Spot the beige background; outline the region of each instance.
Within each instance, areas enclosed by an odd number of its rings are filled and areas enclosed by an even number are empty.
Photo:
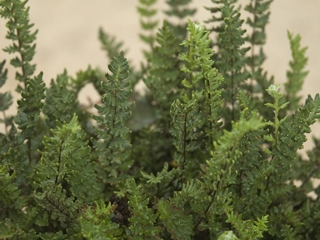
[[[40,71],[44,71],[44,78],[47,83],[66,68],[69,74],[74,75],[78,70],[87,68],[89,64],[94,67],[98,66],[106,71],[109,60],[105,57],[105,53],[100,50],[101,46],[98,40],[98,29],[101,25],[108,33],[116,35],[118,39],[125,42],[125,47],[128,51],[127,58],[131,60],[135,66],[139,66],[142,56],[141,50],[144,46],[139,40],[138,36],[139,28],[139,20],[136,9],[139,0],[51,0],[29,0],[31,22],[36,24],[34,29],[39,29],[37,40],[37,46],[34,61],[37,65],[36,75]],[[287,30],[302,34],[302,46],[309,46],[307,53],[309,60],[307,68],[310,72],[305,83],[303,93],[304,97],[309,93],[313,95],[319,92],[320,44],[320,0],[275,0],[271,7],[270,23],[267,27],[268,40],[265,49],[268,58],[265,65],[270,75],[274,75],[277,83],[285,82],[290,54],[290,50],[287,38]],[[210,13],[200,6],[214,6],[210,0],[194,0],[192,4],[200,7],[195,19],[201,22],[210,17]],[[1,91],[2,92],[6,89],[14,89],[16,85],[14,78],[14,71],[7,62],[6,66],[9,70],[9,81]],[[6,32],[4,19],[0,19],[0,47],[3,48],[10,43],[4,39]],[[82,92],[82,99],[86,99],[87,95],[96,100],[97,95],[88,88]],[[4,58],[9,60],[12,56],[0,51],[0,61]],[[162,11],[166,8],[163,0],[158,0],[158,6]],[[320,133],[316,127],[314,134],[319,136]],[[160,12],[158,17],[161,19],[165,16]],[[13,107],[10,112],[16,111]],[[242,3],[249,2],[243,0]]]

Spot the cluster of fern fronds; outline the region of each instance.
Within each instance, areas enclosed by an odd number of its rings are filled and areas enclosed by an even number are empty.
[[[190,20],[197,10],[189,7],[191,0],[168,0],[166,16],[175,17],[180,21],[163,21],[162,25],[157,19],[156,0],[139,0],[138,11],[141,17],[141,40],[147,44],[144,54],[146,60],[138,71],[131,68],[121,48],[123,44],[100,28],[99,39],[110,60],[107,71],[89,67],[72,77],[65,71],[57,76],[47,87],[43,81],[43,73],[38,71],[33,61],[37,33],[30,22],[27,1],[15,0],[0,0],[0,14],[7,22],[7,37],[12,43],[4,51],[15,56],[9,61],[16,69],[17,90],[21,96],[18,101],[18,110],[16,116],[5,116],[13,100],[10,93],[0,93],[1,122],[5,130],[0,136],[0,239],[242,239],[320,239],[320,200],[307,197],[307,193],[313,190],[312,179],[320,177],[320,140],[314,138],[315,148],[309,152],[307,162],[296,152],[301,149],[312,124],[320,117],[320,98],[309,96],[303,105],[299,93],[306,75],[306,48],[300,46],[301,36],[287,32],[292,55],[285,85],[282,89],[263,68],[265,57],[263,49],[266,39],[265,28],[269,17],[271,0],[251,0],[244,8],[251,17],[243,21],[236,0],[213,0],[207,8],[212,17],[203,25]],[[93,84],[101,97],[101,102],[95,105],[98,114],[93,115],[78,103],[79,91],[88,84]],[[148,86],[144,96],[133,91],[135,85],[140,79]],[[7,71],[3,60],[0,65],[0,88],[7,80]],[[252,29],[249,35],[244,29],[244,23]],[[299,186],[294,184],[297,179],[303,183]],[[217,36],[214,40],[211,33]]]

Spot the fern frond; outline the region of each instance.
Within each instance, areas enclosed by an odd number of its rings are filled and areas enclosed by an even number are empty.
[[[63,73],[58,75],[55,81],[52,79],[50,84],[50,88],[47,88],[46,95],[46,99],[45,104],[43,110],[44,114],[48,117],[47,122],[49,128],[55,128],[57,120],[61,122],[69,122],[72,118],[78,107],[78,102],[76,93],[74,89],[70,89],[69,77],[66,70]]]
[[[199,167],[199,163],[196,159],[192,159],[190,154],[194,152],[199,149],[200,144],[198,140],[202,134],[200,130],[202,123],[197,105],[198,97],[194,96],[189,102],[183,103],[178,100],[174,101],[171,107],[170,113],[172,118],[170,133],[172,134],[173,138],[173,143],[177,151],[174,157],[177,163],[179,168],[183,171],[183,175],[188,179],[193,177],[191,176],[186,176],[187,172],[191,173],[195,173]]]
[[[251,94],[258,92],[262,93],[266,92],[264,90],[273,83],[272,78],[269,81],[266,77],[266,73],[262,69],[262,65],[266,58],[263,50],[263,46],[266,41],[266,26],[269,20],[270,13],[269,9],[271,4],[274,0],[264,0],[260,1],[252,0],[245,8],[245,10],[250,13],[253,17],[248,17],[246,22],[252,29],[252,33],[247,38],[247,42],[249,42],[251,49],[250,55],[247,60],[247,64],[249,69],[251,81],[248,87]],[[268,96],[263,95],[264,100],[265,96],[268,103]],[[265,82],[268,81],[268,83]]]
[[[143,193],[143,189],[141,185],[137,185],[134,179],[127,179],[126,182],[128,194],[128,204],[130,208],[131,213],[131,217],[129,219],[130,225],[129,229],[132,237],[139,239],[160,239],[159,236],[161,230],[159,226],[155,226],[156,221],[158,217],[153,211],[149,206],[148,208],[149,200]]]
[[[184,209],[179,208],[173,204],[168,201],[163,200],[159,200],[158,204],[158,208],[159,216],[161,223],[170,234],[172,239],[178,240],[179,239],[184,239],[188,240],[188,239],[192,240],[193,231],[193,227],[192,216],[190,215],[186,215],[183,210]]]
[[[4,123],[5,124],[5,128],[6,134],[8,130],[7,131],[8,126],[13,125],[12,118],[10,118],[6,117],[5,111],[9,109],[9,108],[12,104],[12,96],[10,92],[6,92],[4,93],[0,93],[0,110],[3,114],[3,118],[0,118],[0,123]],[[0,63],[0,88],[4,85],[7,80],[7,74],[8,72],[6,68],[4,71],[4,66],[6,61],[5,60]]]
[[[153,7],[156,4],[157,0],[139,0],[139,4],[140,4],[137,8],[138,12],[140,16],[140,25],[142,29],[143,30],[148,33],[140,33],[139,36],[142,41],[148,44],[151,49],[153,48],[154,43],[155,39],[154,32],[158,24],[158,20],[153,20],[157,13],[157,9]],[[148,56],[149,52],[145,51],[144,50],[145,56]]]
[[[113,183],[120,180],[131,167],[133,163],[130,157],[131,145],[129,141],[130,131],[126,125],[127,122],[131,114],[131,109],[134,104],[127,101],[131,93],[130,84],[127,80],[129,67],[127,60],[122,51],[117,57],[113,58],[108,67],[112,74],[107,73],[106,77],[108,81],[106,84],[102,83],[102,88],[104,89],[105,93],[102,98],[102,106],[94,105],[100,115],[92,117],[97,121],[100,128],[94,128],[99,140],[100,141],[94,141],[94,147],[99,153],[98,161],[101,166],[102,174],[107,174],[103,178],[104,183]]]
[[[186,29],[188,24],[186,20],[187,19],[191,17],[196,13],[197,9],[195,8],[191,8],[189,4],[193,1],[191,0],[167,0],[166,3],[169,7],[169,9],[164,11],[164,12],[168,17],[172,17],[177,18],[178,22],[174,21],[169,21],[168,19],[168,24],[173,30],[175,34],[180,42],[187,37],[187,31]]]
[[[18,102],[18,113],[14,121],[18,124],[18,127],[21,131],[22,140],[21,138],[20,141],[27,140],[27,153],[29,164],[36,162],[37,160],[35,157],[35,152],[41,144],[42,138],[44,134],[43,124],[40,115],[44,103],[43,101],[45,97],[45,84],[42,78],[43,74],[42,72],[37,76],[32,79],[26,80],[26,87],[21,93],[22,98]]]
[[[230,128],[231,121],[237,120],[240,113],[237,100],[237,96],[244,82],[249,76],[248,72],[244,69],[246,62],[245,54],[249,51],[249,47],[243,47],[245,40],[244,35],[246,31],[242,26],[244,21],[240,17],[240,10],[235,8],[235,1],[218,0],[212,2],[219,4],[217,8],[218,11],[214,11],[210,7],[211,12],[215,14],[221,14],[221,20],[220,27],[213,29],[218,31],[218,37],[216,45],[217,45],[219,49],[215,57],[215,65],[224,78],[224,81],[221,85],[224,90],[222,94],[224,101],[224,106],[222,115],[225,119],[227,129]],[[213,22],[210,19],[208,23]]]
[[[15,171],[10,175],[9,170],[10,172],[10,167],[5,165],[1,165],[0,168],[0,185],[2,186],[0,190],[0,197],[2,204],[1,203],[1,207],[5,212],[4,206],[6,206],[10,208],[15,207],[20,210],[23,206],[19,200],[20,191],[16,185],[14,184],[14,180],[16,176],[16,172]]]
[[[100,202],[95,202],[95,206],[91,206],[84,210],[84,214],[80,216],[79,220],[81,227],[81,234],[87,239],[100,239],[106,238],[112,240],[116,240],[121,238],[123,230],[115,223],[111,221],[111,215],[114,210],[114,206],[109,203],[107,207],[103,201],[98,201]]]
[[[297,109],[299,105],[300,99],[301,101],[301,96],[296,95],[302,88],[304,80],[308,73],[308,71],[303,71],[308,61],[308,59],[305,54],[307,47],[300,48],[300,43],[301,39],[300,35],[294,35],[288,31],[287,33],[289,38],[292,56],[293,59],[289,63],[291,70],[287,72],[287,81],[284,85],[286,90],[286,101],[289,102],[288,110],[293,111]]]
[[[13,66],[17,68],[21,68],[21,72],[16,72],[16,79],[22,83],[23,87],[18,84],[17,91],[19,92],[27,87],[27,81],[33,74],[37,65],[31,63],[33,58],[35,54],[35,49],[36,45],[35,42],[38,31],[31,32],[33,25],[29,23],[29,7],[25,7],[28,1],[16,0],[13,1],[9,0],[4,0],[0,9],[0,14],[3,18],[8,19],[6,26],[7,26],[8,30],[6,38],[12,41],[12,44],[3,50],[11,54],[16,54],[20,55],[12,59],[10,62]]]
[[[120,53],[121,49],[123,46],[123,42],[121,42],[117,41],[115,37],[110,35],[107,33],[101,28],[99,28],[99,39],[102,45],[102,49],[107,53],[107,55],[110,60],[115,57]]]
[[[95,165],[90,160],[90,149],[87,145],[85,134],[78,123],[75,114],[68,124],[62,124],[57,121],[57,128],[52,130],[52,137],[45,137],[44,146],[44,151],[41,151],[41,159],[37,167],[35,179],[35,187],[45,192],[47,188],[51,189],[51,186],[63,185],[66,189],[69,196],[76,198],[78,203],[84,203],[93,201],[96,198],[99,191],[99,187],[97,184],[95,172],[94,173]]]

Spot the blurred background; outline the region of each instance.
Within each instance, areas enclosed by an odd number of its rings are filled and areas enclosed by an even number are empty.
[[[96,0],[92,1],[86,0],[48,0],[44,1],[38,0],[29,0],[31,23],[35,24],[34,29],[38,29],[36,53],[33,63],[37,64],[36,74],[43,70],[44,79],[47,84],[66,68],[69,74],[75,77],[75,73],[81,69],[86,69],[88,65],[100,68],[106,72],[109,61],[101,48],[98,38],[98,30],[101,26],[107,33],[115,36],[119,40],[124,42],[124,49],[128,50],[126,57],[130,60],[135,67],[139,67],[139,63],[143,60],[142,48],[147,47],[139,40],[138,33],[140,32],[139,19],[136,8],[139,0]],[[306,1],[296,0],[284,1],[278,0],[271,4],[270,22],[267,28],[267,43],[264,49],[267,56],[265,67],[269,75],[274,75],[276,83],[283,83],[286,79],[286,72],[291,56],[289,42],[287,38],[287,30],[302,36],[302,46],[308,46],[307,54],[309,58],[307,68],[310,72],[305,82],[302,94],[304,99],[309,93],[313,96],[319,92],[320,46],[320,16],[319,12],[320,6],[320,1],[314,0]],[[192,5],[199,9],[193,20],[196,20],[200,23],[210,18],[210,14],[203,6],[212,7],[213,3],[209,0],[194,0]],[[13,94],[16,84],[14,77],[15,71],[9,64],[9,60],[13,57],[2,51],[0,52],[0,61],[7,59],[6,67],[9,71],[9,80],[1,90],[1,92],[11,89]],[[0,45],[1,49],[10,44],[5,38],[6,33],[5,20],[0,18]],[[94,100],[99,98],[90,86],[82,91],[81,100],[89,98]],[[158,0],[159,11],[158,15],[160,25],[165,16],[162,11],[167,8],[164,0]],[[320,136],[320,128],[314,127],[313,135]],[[16,111],[16,104],[7,114],[8,116]],[[250,0],[241,0],[240,2],[244,7]],[[305,148],[311,148],[310,142]],[[15,95],[14,103],[17,99],[17,95]],[[247,18],[244,13],[243,18]]]

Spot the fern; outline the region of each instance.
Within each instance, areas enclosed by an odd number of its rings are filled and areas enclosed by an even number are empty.
[[[104,31],[102,28],[99,28],[99,39],[102,45],[102,49],[105,51],[106,51],[108,58],[111,59],[115,57],[119,54],[121,49],[123,45],[123,42],[116,42],[116,41],[115,37],[111,36],[105,32]]]
[[[128,204],[131,210],[131,216],[129,219],[130,225],[129,230],[130,228],[130,234],[133,239],[157,239],[157,235],[161,232],[159,227],[154,225],[158,216],[152,212],[154,211],[148,207],[149,201],[147,197],[142,194],[143,190],[141,186],[137,186],[133,179],[128,179],[126,182],[128,194]]]
[[[34,198],[40,208],[38,209],[42,214],[42,218],[38,219],[37,224],[40,226],[48,226],[55,222],[59,222],[62,226],[66,223],[75,221],[78,214],[78,209],[86,203],[89,203],[96,199],[100,191],[97,183],[97,179],[94,171],[96,166],[90,160],[90,148],[86,146],[85,135],[78,124],[75,115],[68,124],[62,124],[57,121],[57,129],[52,130],[53,137],[46,137],[44,143],[44,150],[42,153],[41,159],[35,170],[34,185],[35,191]]]
[[[155,40],[154,31],[158,24],[158,21],[153,19],[157,13],[157,9],[153,7],[156,4],[157,0],[139,0],[140,7],[139,5],[137,8],[138,12],[140,15],[140,25],[142,29],[146,32],[149,32],[146,34],[140,33],[139,36],[142,41],[149,45],[149,46],[152,50]],[[148,56],[148,51],[144,51],[145,56]]]
[[[53,79],[50,84],[51,86],[47,89],[46,94],[46,99],[43,111],[48,117],[47,123],[50,128],[54,128],[56,125],[56,120],[63,122],[68,122],[72,119],[73,115],[76,111],[78,104],[77,100],[77,96],[74,90],[69,90],[69,77],[66,71],[63,73],[58,75],[55,82]]]
[[[39,143],[35,144],[34,149],[31,149],[31,138],[36,138],[37,129],[36,131],[37,121],[40,117],[40,113],[44,104],[42,101],[45,97],[45,85],[42,79],[43,73],[41,73],[33,79],[27,81],[26,90],[22,91],[21,95],[22,99],[18,100],[18,114],[16,118],[16,123],[18,124],[18,128],[23,131],[22,132],[23,139],[27,139],[29,147],[29,152],[32,150],[36,150]],[[29,160],[31,163],[31,156],[29,156]]]
[[[182,174],[188,179],[191,179],[195,176],[188,176],[184,171],[192,173],[198,170],[199,162],[192,160],[190,153],[194,152],[199,149],[200,143],[196,140],[201,137],[201,132],[198,130],[201,126],[201,120],[199,112],[197,108],[197,98],[196,94],[190,101],[184,104],[177,100],[172,104],[171,111],[172,122],[170,131],[173,136],[173,143],[177,150],[176,154],[174,155],[174,159],[180,170],[182,170]]]
[[[307,71],[303,71],[307,63],[308,59],[305,55],[307,48],[308,47],[300,48],[300,43],[301,39],[300,35],[294,35],[288,31],[288,36],[290,43],[292,55],[293,60],[289,63],[291,71],[287,71],[287,75],[288,81],[285,85],[285,87],[287,94],[286,99],[289,103],[288,109],[293,111],[298,108],[301,97],[296,95],[302,87],[304,80],[308,73]]]
[[[178,23],[167,19],[155,35],[157,25],[155,0],[140,0],[138,7],[143,32],[142,41],[146,41],[150,48],[145,56],[147,63],[137,70],[130,68],[120,42],[100,29],[99,34],[103,49],[111,59],[108,72],[103,76],[103,70],[89,67],[70,77],[66,70],[45,86],[42,72],[33,77],[35,66],[31,63],[35,50],[35,38],[37,31],[31,32],[32,24],[29,23],[27,1],[1,0],[0,15],[7,19],[8,37],[14,43],[3,50],[20,55],[10,62],[22,70],[15,76],[24,85],[19,87],[18,111],[15,117],[5,114],[12,102],[10,93],[0,93],[1,122],[6,126],[0,136],[0,238],[7,239],[319,239],[319,198],[309,198],[310,191],[320,194],[320,187],[314,187],[313,178],[320,178],[320,139],[313,137],[315,146],[302,157],[299,152],[311,131],[311,127],[320,117],[320,98],[318,93],[313,99],[310,95],[302,105],[299,93],[306,75],[306,48],[300,46],[300,36],[288,33],[292,54],[284,94],[262,66],[266,57],[262,48],[266,41],[266,29],[271,1],[250,1],[245,9],[250,15],[246,22],[253,31],[245,37],[244,24],[236,0],[215,0],[208,9],[212,14],[208,29],[190,19],[196,10],[189,7],[190,0],[168,1],[167,16],[179,18]],[[92,83],[101,98],[95,105],[95,116],[90,111],[94,103],[84,106],[79,104],[78,97],[84,87]],[[9,80],[4,60],[0,65],[0,88]],[[133,92],[134,86],[141,79],[148,87],[144,95]]]
[[[32,76],[35,71],[35,64],[30,64],[33,58],[35,53],[35,41],[38,31],[30,32],[33,25],[29,23],[29,7],[26,8],[27,1],[23,1],[17,0],[13,1],[7,0],[2,2],[0,14],[2,18],[8,19],[7,24],[8,30],[6,38],[12,40],[12,44],[4,49],[4,51],[10,54],[19,54],[9,62],[16,68],[21,68],[21,72],[16,72],[16,79],[23,84],[23,88],[18,84],[17,91],[19,92],[27,87],[27,80]]]
[[[130,95],[129,82],[125,80],[128,76],[128,71],[129,67],[127,61],[124,57],[124,53],[122,52],[112,60],[108,67],[112,74],[106,74],[108,82],[102,86],[105,92],[102,98],[102,106],[95,105],[95,106],[101,116],[93,116],[101,128],[96,128],[97,137],[102,141],[94,141],[94,146],[97,151],[100,152],[98,159],[101,169],[106,175],[102,180],[104,184],[114,184],[117,178],[124,179],[124,173],[130,169],[133,163],[130,157],[130,152],[131,146],[129,140],[129,136],[130,130],[125,126],[126,122],[130,116],[130,110],[133,104],[128,102],[127,101]]]
[[[189,0],[168,0],[166,2],[169,8],[169,9],[164,11],[167,16],[169,17],[173,17],[177,18],[178,22],[176,21],[168,21],[169,25],[173,30],[176,36],[178,36],[178,40],[181,41],[187,36],[187,29],[186,29],[188,24],[184,20],[188,18],[188,17],[191,18],[196,13],[197,9],[193,8],[190,8],[190,3],[193,1]]]
[[[269,19],[270,14],[269,10],[272,0],[266,0],[262,1],[252,0],[245,8],[246,11],[250,13],[252,17],[247,18],[247,23],[252,29],[252,33],[247,40],[251,47],[251,51],[250,55],[247,60],[250,74],[251,74],[250,91],[252,94],[258,91],[261,92],[273,83],[273,78],[269,79],[267,78],[266,74],[263,70],[262,65],[266,58],[263,50],[263,46],[266,41],[266,33],[265,29]],[[263,95],[263,99],[269,100],[267,96]]]
[[[0,118],[0,123],[4,123],[5,124],[5,128],[6,134],[8,131],[8,126],[12,125],[12,118],[10,118],[6,117],[5,111],[8,110],[12,103],[12,96],[10,92],[6,92],[4,93],[0,93],[0,111],[2,112],[3,116],[3,118]],[[7,69],[3,70],[6,61],[5,60],[0,63],[0,88],[4,85],[7,80],[7,73],[8,73]]]
[[[94,239],[105,238],[115,240],[119,238],[122,234],[122,231],[117,224],[112,222],[110,218],[110,215],[115,208],[110,203],[106,206],[102,200],[101,202],[95,202],[95,206],[84,209],[84,213],[79,219],[81,226],[81,233],[84,238],[89,239]]]

